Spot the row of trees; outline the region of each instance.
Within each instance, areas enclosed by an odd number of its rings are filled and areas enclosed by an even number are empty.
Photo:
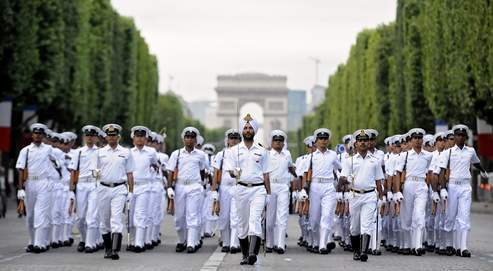
[[[459,122],[473,126],[477,116],[493,124],[493,3],[486,0],[449,1],[445,0],[398,0],[396,22],[360,32],[346,62],[338,67],[336,72],[329,78],[325,101],[319,106],[314,114],[305,117],[300,135],[311,134],[316,127],[330,127],[334,134],[334,141],[338,142],[345,133],[352,133],[356,128],[369,127],[375,128],[382,134],[381,141],[386,136],[407,131],[413,127],[421,127],[432,133],[434,129],[434,120],[443,120],[451,124]]]
[[[122,124],[127,131],[133,125],[146,125],[154,130],[167,132],[170,144],[167,148],[175,148],[178,134],[185,125],[197,123],[184,117],[180,101],[172,94],[158,95],[158,70],[156,57],[149,52],[148,46],[131,18],[122,17],[112,8],[110,0],[34,0],[30,1],[0,0],[0,65],[1,99],[12,99],[13,103],[12,123],[13,127],[12,139],[15,147],[20,134],[30,120],[23,120],[22,112],[26,107],[35,106],[37,120],[48,123],[55,130],[70,130],[77,131],[85,124],[103,125],[110,122]]]

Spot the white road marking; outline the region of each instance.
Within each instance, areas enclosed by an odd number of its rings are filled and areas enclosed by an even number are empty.
[[[0,263],[4,263],[15,259],[20,258],[24,256],[28,255],[28,253],[22,253],[22,254],[6,258],[2,259],[0,259]]]
[[[218,247],[200,269],[202,271],[213,271],[217,270],[226,255],[227,254],[220,251],[220,247]]]

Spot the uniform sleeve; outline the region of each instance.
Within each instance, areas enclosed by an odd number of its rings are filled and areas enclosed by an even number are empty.
[[[233,171],[235,167],[235,161],[233,153],[233,148],[236,150],[237,146],[235,146],[235,147],[225,150],[226,152],[224,159],[223,166],[224,170],[229,171]]]
[[[202,159],[200,161],[199,166],[200,170],[205,170],[203,169],[209,168],[208,154],[207,156],[207,154],[203,152],[202,155]]]
[[[293,167],[294,166],[291,154],[289,152],[288,157],[288,167]]]
[[[270,166],[269,152],[265,151],[264,150],[264,154],[262,158],[262,170],[264,174],[271,172],[273,170]]]
[[[471,160],[471,164],[476,164],[480,163],[480,161],[475,150],[472,147],[471,149],[472,153]]]
[[[375,180],[381,180],[385,179],[385,177],[383,173],[383,170],[381,166],[377,166],[375,167],[376,169],[375,176]]]
[[[336,159],[334,159],[333,165],[334,169],[338,170],[341,169],[342,165],[341,167],[341,163],[338,158],[336,154]]]
[[[151,155],[151,163],[152,165],[156,165],[160,163],[157,161],[159,161],[157,152],[154,149]]]
[[[126,162],[125,167],[126,173],[130,173],[134,171],[135,171],[135,162],[131,151],[129,149],[128,151],[129,153]]]
[[[403,153],[403,155],[399,156],[394,163],[394,172],[397,171],[402,172],[404,170],[404,166],[406,162],[406,158],[408,155],[408,153]]]
[[[220,152],[214,156],[214,160],[213,158],[212,161],[211,166],[216,169],[220,169],[221,165],[221,161],[223,158],[223,154],[225,150],[221,151],[223,152]]]
[[[447,168],[448,160],[451,154],[451,150],[448,151],[444,152],[444,155],[440,155],[442,156],[435,162],[437,162],[437,166],[436,167],[439,172],[440,168],[446,169]]]
[[[76,155],[73,155],[73,156],[70,163],[69,162],[68,169],[71,170],[75,170],[77,169],[77,165],[78,165],[82,150],[79,150]]]
[[[173,171],[175,169],[177,161],[177,152],[179,151],[174,151],[171,155],[171,156],[168,161],[166,169],[169,171]]]
[[[91,159],[90,162],[89,166],[89,170],[95,170],[99,168],[99,156],[101,149],[98,149],[94,154]]]
[[[340,173],[340,177],[346,177],[346,179],[349,175],[349,165],[348,161],[352,158],[347,158],[349,159],[344,159],[342,163],[342,171]]]
[[[16,164],[16,168],[19,169],[25,169],[26,165],[26,159],[27,147],[25,147],[20,151]]]

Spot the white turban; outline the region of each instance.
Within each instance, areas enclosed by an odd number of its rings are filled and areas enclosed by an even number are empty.
[[[248,115],[244,117],[246,118],[240,119],[239,128],[240,126],[240,133],[242,133],[245,126],[248,122],[251,125],[254,130],[255,135],[256,134],[259,127],[257,121],[250,116],[250,114],[246,114]]]

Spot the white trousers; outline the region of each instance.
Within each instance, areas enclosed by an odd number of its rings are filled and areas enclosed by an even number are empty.
[[[199,243],[198,234],[200,231],[200,215],[199,208],[203,194],[203,188],[200,182],[196,182],[191,184],[182,184],[178,183],[175,188],[175,226],[178,235],[179,243],[187,242],[187,246],[194,246]]]
[[[65,202],[67,197],[65,196],[67,195],[64,191],[62,183],[56,181],[52,181],[51,198],[51,202],[50,206],[51,210],[51,215],[52,233],[51,240],[54,242],[64,241],[64,212]]]
[[[134,183],[134,195],[131,201],[130,206],[130,218],[129,222],[130,232],[131,238],[133,245],[143,248],[144,246],[146,234],[146,228],[151,224],[150,215],[150,205],[151,201],[150,194],[150,182],[143,182],[141,183]]]
[[[425,212],[428,196],[428,188],[423,177],[416,180],[414,180],[407,178],[404,184],[403,193],[403,199],[401,211],[401,223],[402,229],[408,233],[411,239],[409,241],[411,248],[421,248],[422,244],[422,232],[425,226]]]
[[[149,222],[148,227],[146,233],[146,243],[149,243],[153,241],[157,241],[159,236],[159,230],[161,222],[164,216],[164,209],[162,209],[163,193],[164,189],[163,185],[161,181],[154,181],[150,184],[149,197],[149,209],[148,216]]]
[[[309,197],[310,201],[309,212],[309,218],[313,235],[314,243],[315,247],[317,244],[321,247],[325,247],[331,237],[335,214],[336,200],[336,193],[334,185],[332,182],[328,183],[324,183],[312,182],[310,186],[310,192]]]
[[[87,221],[88,213],[90,217],[97,213],[96,205],[94,204],[89,205],[90,194],[93,194],[92,200],[96,200],[96,182],[95,180],[92,182],[80,182],[77,184],[76,199],[76,223],[80,233],[81,242],[85,242],[87,238],[87,233],[88,225]],[[88,208],[91,207],[91,209]]]
[[[25,185],[26,196],[25,199],[26,220],[30,238],[29,244],[33,244],[34,246],[45,247],[47,246],[47,240],[46,235],[50,225],[50,210],[51,205],[50,184],[49,180],[45,179],[46,180],[38,180],[34,181],[28,180]]]
[[[273,245],[278,247],[284,249],[285,245],[285,238],[288,220],[289,210],[289,188],[288,184],[271,183],[271,192],[270,201],[267,207],[266,226],[267,230],[266,237],[266,247],[273,247]]]
[[[126,196],[128,192],[126,185],[120,185],[116,187],[111,188],[106,186],[101,185],[97,187],[99,203],[100,230],[101,234],[114,233],[122,233],[123,231],[122,215],[124,207],[126,200]]]
[[[467,249],[467,241],[470,228],[470,214],[472,191],[469,179],[450,179],[448,186],[448,203],[445,216],[445,222],[444,229],[448,236],[447,241],[450,242],[451,237],[454,233],[455,229],[455,247],[463,250]]]
[[[243,239],[250,235],[254,235],[260,237],[262,236],[262,214],[264,210],[267,193],[264,185],[250,187],[246,187],[241,185],[237,185],[237,191],[235,199],[237,208],[238,220],[238,238]]]
[[[371,235],[375,226],[376,221],[377,203],[377,197],[376,193],[371,192],[363,194],[354,193],[354,197],[349,200],[349,210],[351,215],[350,228],[350,232],[353,236],[362,234],[366,234]]]
[[[221,239],[224,246],[239,247],[238,232],[238,218],[236,206],[235,195],[237,190],[236,185],[228,184],[221,184],[219,188],[219,192],[220,208],[218,224],[221,234]]]

